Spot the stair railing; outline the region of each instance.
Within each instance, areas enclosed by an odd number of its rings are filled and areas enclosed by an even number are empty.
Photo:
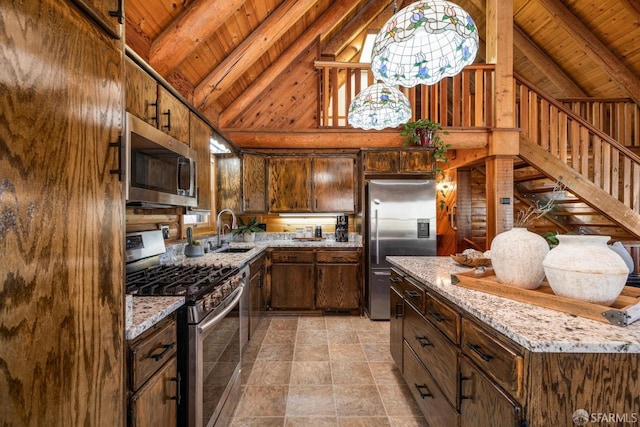
[[[517,125],[524,135],[551,154],[578,172],[584,177],[635,212],[640,213],[640,158],[632,151],[592,125],[558,101],[545,95],[531,84],[517,75],[514,80],[516,88],[516,101]]]

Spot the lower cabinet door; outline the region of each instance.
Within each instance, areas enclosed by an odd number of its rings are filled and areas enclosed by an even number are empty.
[[[301,263],[303,264],[273,263],[271,269],[271,284],[270,307],[273,309],[314,309],[314,264]]]
[[[521,406],[487,377],[471,362],[464,355],[461,359],[461,394],[460,398],[461,426],[494,427],[512,427],[521,425],[522,411]]]
[[[317,283],[316,308],[321,309],[358,309],[360,300],[359,295],[358,264],[317,264]]]
[[[402,373],[403,370],[403,320],[405,308],[404,301],[402,297],[393,286],[390,289],[390,352],[393,359]]]
[[[175,357],[170,360],[139,389],[130,399],[130,427],[177,427],[178,380],[177,371],[177,360]]]
[[[436,384],[435,380],[431,377],[419,360],[409,345],[405,341],[404,348],[404,375],[411,392],[422,411],[430,427],[455,427],[459,426],[459,416],[455,409],[450,404]],[[481,425],[471,422],[467,424],[464,423],[460,425],[464,427],[471,426],[478,427]]]

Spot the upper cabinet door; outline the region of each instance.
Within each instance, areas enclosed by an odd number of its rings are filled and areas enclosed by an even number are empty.
[[[287,157],[277,158],[270,158],[269,203],[271,212],[311,212],[311,158],[307,157]]]
[[[243,212],[248,213],[263,213],[267,212],[266,196],[267,178],[266,158],[262,155],[258,155],[244,154],[242,164],[242,177],[243,199]]]
[[[130,59],[126,58],[125,63],[125,99],[127,111],[157,128],[157,84],[155,80]]]
[[[118,39],[122,38],[122,25],[124,17],[123,0],[73,0],[81,9],[95,21],[112,37]]]
[[[240,212],[241,206],[241,160],[236,154],[222,154],[216,156],[216,206],[218,211],[228,208],[236,212]]]
[[[314,203],[313,210],[316,212],[333,212],[350,213],[355,211],[355,159],[347,157],[322,157],[313,159],[313,187]]]
[[[211,210],[212,191],[211,180],[211,164],[209,142],[211,135],[211,128],[202,120],[191,112],[190,122],[190,144],[197,154],[197,171],[198,209]]]
[[[158,114],[159,128],[170,135],[179,140],[188,144],[189,142],[189,108],[162,86],[158,85]]]

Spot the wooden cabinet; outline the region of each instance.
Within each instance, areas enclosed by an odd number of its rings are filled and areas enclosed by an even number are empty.
[[[390,290],[390,349],[391,355],[394,361],[402,373],[403,370],[403,320],[405,308],[402,296],[402,289],[395,286],[396,285],[392,282]],[[392,279],[395,272],[391,270]]]
[[[120,39],[124,13],[123,6],[123,0],[73,0],[80,8],[96,22],[111,36]]]
[[[212,208],[212,182],[211,171],[210,148],[209,148],[211,133],[211,127],[192,112],[189,122],[190,130],[189,139],[191,146],[197,153],[197,191],[198,209],[209,210]]]
[[[275,250],[271,252],[271,271],[270,308],[277,310],[280,309],[304,309],[306,310],[314,308],[314,267],[314,251],[309,251]]]
[[[320,250],[272,249],[270,255],[269,308],[273,310],[299,310],[338,311],[359,311],[361,307],[362,291],[361,268],[361,259],[362,251],[358,249],[349,251],[324,249]]]
[[[381,175],[388,174],[432,174],[435,172],[432,154],[433,150],[425,148],[397,148],[393,149],[384,149],[362,150],[363,162],[363,170],[365,174]]]
[[[360,306],[360,265],[359,252],[347,251],[327,251],[323,250],[316,253],[316,308],[320,309],[341,310],[357,310]]]
[[[265,310],[264,284],[265,282],[265,261],[266,257],[264,253],[250,262],[249,300],[249,340],[255,332]]]
[[[269,159],[269,208],[271,212],[332,212],[351,213],[355,212],[356,189],[355,180],[355,157],[332,156],[309,158],[311,157],[273,157]]]
[[[319,157],[313,159],[312,168],[313,197],[314,201],[313,210],[316,212],[339,212],[350,213],[355,211],[355,158],[343,157]]]
[[[219,211],[223,209],[228,208],[235,212],[241,212],[242,201],[241,200],[241,160],[236,154],[222,154],[216,156],[216,204]]]
[[[522,410],[518,402],[505,393],[479,369],[465,357],[461,357],[460,375],[461,380],[460,407],[460,426],[466,426],[517,427],[522,425]],[[543,423],[531,425],[571,425],[569,424]]]
[[[242,159],[242,205],[244,213],[264,213],[268,212],[267,203],[267,160],[264,155],[243,154]]]
[[[129,343],[128,371],[129,385],[129,427],[148,426],[160,426],[173,427],[177,425],[177,406],[179,398],[179,377],[177,371],[177,343],[175,315],[171,315]]]
[[[190,128],[189,124],[190,114],[189,107],[177,98],[169,91],[130,59],[127,59],[125,69],[126,81],[125,104],[128,111],[184,143],[189,144],[189,136]]]
[[[283,157],[269,159],[269,206],[271,212],[311,212],[311,157]]]

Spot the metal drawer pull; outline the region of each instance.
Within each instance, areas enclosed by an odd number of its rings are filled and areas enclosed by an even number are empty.
[[[176,396],[173,396],[169,398],[172,400],[176,400],[178,406],[181,402],[181,390],[180,392],[181,386],[181,377],[179,372],[178,371],[177,376],[177,377],[173,377],[169,380],[177,382],[176,383]]]
[[[445,321],[445,317],[444,319],[438,312],[431,311],[427,312],[438,322],[440,323],[444,321]]]
[[[163,350],[159,353],[155,354],[149,356],[149,358],[153,358],[156,362],[160,360],[175,346],[175,342],[170,344],[166,344],[162,346]]]
[[[416,336],[416,339],[423,348],[429,346],[433,346],[433,344],[429,342],[427,338],[426,337],[422,337]]]
[[[473,398],[472,397],[471,395],[464,395],[463,392],[463,381],[466,381],[471,380],[471,377],[466,377],[461,374],[460,373],[459,380],[460,400],[469,399]]]
[[[396,304],[396,308],[395,317],[396,319],[404,317],[403,316],[403,306],[402,302],[397,302]]]
[[[493,357],[493,356],[485,354],[480,350],[480,346],[469,343],[467,343],[467,346],[473,351],[477,354],[485,361],[489,362]]]
[[[402,281],[402,279],[398,277],[391,277],[390,280],[392,283],[398,283]]]
[[[416,298],[420,296],[420,293],[416,291],[408,290],[405,291],[405,292],[408,296],[412,298]]]
[[[429,390],[426,384],[421,385],[417,384],[414,383],[414,385],[420,395],[421,398],[423,399],[427,397],[433,397],[433,395]],[[426,390],[426,393],[423,392],[422,389]]]

